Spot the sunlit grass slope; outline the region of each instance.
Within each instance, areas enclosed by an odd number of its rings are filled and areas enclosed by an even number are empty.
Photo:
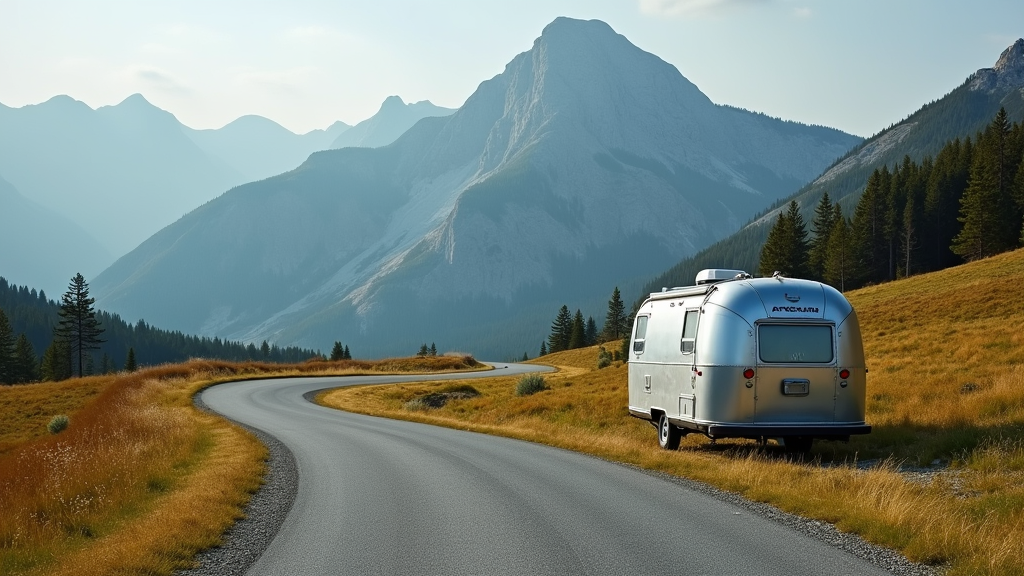
[[[389,360],[328,362],[286,366],[271,364],[196,361],[147,369],[136,373],[0,388],[0,574],[58,575],[167,574],[188,565],[197,551],[217,544],[223,531],[240,516],[243,507],[262,480],[266,450],[251,434],[218,417],[197,410],[192,404],[192,395],[210,384],[231,380],[276,376],[439,371],[475,369],[480,366],[466,356]],[[56,414],[69,414],[71,425],[57,436],[47,433],[46,423]]]
[[[625,365],[597,369],[597,347],[548,355],[539,360],[560,367],[560,373],[545,376],[548,389],[530,396],[515,396],[516,378],[498,378],[472,382],[480,396],[451,400],[440,408],[427,409],[415,399],[450,388],[452,383],[347,388],[325,394],[320,401],[339,408],[509,436],[559,446],[700,480],[863,535],[868,540],[900,550],[913,560],[947,567],[950,574],[1024,574],[1024,354],[1024,249],[976,263],[849,293],[861,321],[869,367],[867,420],[875,428],[871,435],[855,438],[850,443],[818,442],[811,458],[794,461],[771,446],[763,451],[750,441],[732,440],[712,444],[700,436],[688,435],[677,452],[659,450],[653,426],[628,416]],[[929,466],[937,460],[933,474],[922,477],[901,473],[899,466]]]

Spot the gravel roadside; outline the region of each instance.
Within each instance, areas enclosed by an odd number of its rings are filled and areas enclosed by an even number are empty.
[[[223,536],[223,545],[202,552],[196,557],[197,567],[177,572],[177,576],[234,576],[244,574],[267,548],[283,522],[295,499],[298,485],[298,471],[294,457],[286,447],[274,438],[258,430],[243,426],[257,436],[269,449],[268,469],[262,486],[253,496],[244,511],[244,518],[235,523]],[[617,464],[710,496],[771,520],[863,559],[898,576],[941,576],[941,568],[914,563],[895,551],[868,543],[857,535],[841,532],[829,523],[809,519],[787,513],[771,505],[749,501],[736,494],[726,492],[702,483],[621,463]],[[198,394],[194,400],[197,407],[207,411]]]
[[[244,511],[244,516],[223,534],[221,546],[208,549],[195,556],[197,567],[176,572],[177,576],[236,576],[244,574],[265,551],[281,526],[295,499],[298,487],[298,471],[296,462],[291,452],[275,438],[261,431],[235,422],[252,433],[268,448],[267,470],[262,487],[252,496]],[[200,409],[210,412],[197,393],[193,403]]]

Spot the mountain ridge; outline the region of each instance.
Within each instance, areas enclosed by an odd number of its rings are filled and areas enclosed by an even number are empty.
[[[480,353],[519,350],[545,330],[551,311],[567,299],[600,302],[616,278],[649,275],[738,227],[759,209],[804,184],[861,139],[829,129],[806,127],[714,104],[670,64],[638,48],[602,22],[558,19],[546,27],[531,49],[512,58],[502,73],[483,81],[458,111],[446,117],[424,118],[388,147],[318,151],[293,171],[233,189],[164,230],[95,279],[94,290],[103,307],[187,331],[207,331],[235,339],[317,343],[358,338],[372,356],[399,353],[425,338]],[[166,305],[178,311],[172,317],[148,305],[149,294],[173,292],[184,276],[198,279],[201,302],[183,295]],[[257,284],[262,298],[247,294]]]

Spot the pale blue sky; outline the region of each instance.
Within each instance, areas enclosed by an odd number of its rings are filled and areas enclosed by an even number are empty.
[[[871,135],[951,90],[978,68],[992,66],[1002,51],[1024,33],[1024,3],[1019,0],[541,0],[494,1],[486,0],[294,0],[273,2],[257,0],[0,0],[0,103],[18,108],[64,93],[95,107],[117,103],[136,91],[192,128],[215,128],[245,114],[261,114],[298,133],[325,127],[337,119],[353,124],[373,114],[387,95],[397,94],[407,101],[429,100],[441,106],[459,107],[481,82],[501,72],[508,61],[530,47],[545,25],[558,16],[604,20],[636,45],[668,61],[714,101],[801,122],[831,126],[863,136]]]

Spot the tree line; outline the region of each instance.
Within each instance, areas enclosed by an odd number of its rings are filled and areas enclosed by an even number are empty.
[[[258,361],[294,363],[324,356],[318,351],[294,347],[279,347],[265,341],[259,346],[214,338],[186,335],[180,332],[162,330],[151,326],[140,320],[134,324],[125,322],[117,315],[95,310],[84,278],[79,273],[71,281],[59,303],[47,298],[44,292],[11,284],[0,276],[0,384],[26,383],[42,380],[61,380],[76,375],[104,374],[121,370],[134,370],[139,366],[178,362],[194,358],[212,358],[235,361]]]
[[[571,314],[567,305],[561,306],[552,324],[550,333],[546,340],[542,341],[539,355],[592,346],[600,343],[618,340],[628,336],[630,329],[630,321],[618,287],[615,287],[609,302],[604,324],[600,332],[592,315],[585,320],[581,311],[577,308],[575,315]],[[529,358],[524,352],[523,360]]]
[[[873,170],[850,219],[845,216],[839,203],[833,203],[826,191],[817,205],[811,225],[811,237],[795,200],[779,215],[761,250],[759,273],[767,277],[777,271],[789,276],[820,280],[845,290],[941,269],[1008,251],[1024,245],[1024,146],[1024,126],[1016,122],[1011,124],[1002,108],[988,126],[974,137],[949,141],[934,158],[927,156],[918,164],[907,156],[891,168],[886,166]]]

